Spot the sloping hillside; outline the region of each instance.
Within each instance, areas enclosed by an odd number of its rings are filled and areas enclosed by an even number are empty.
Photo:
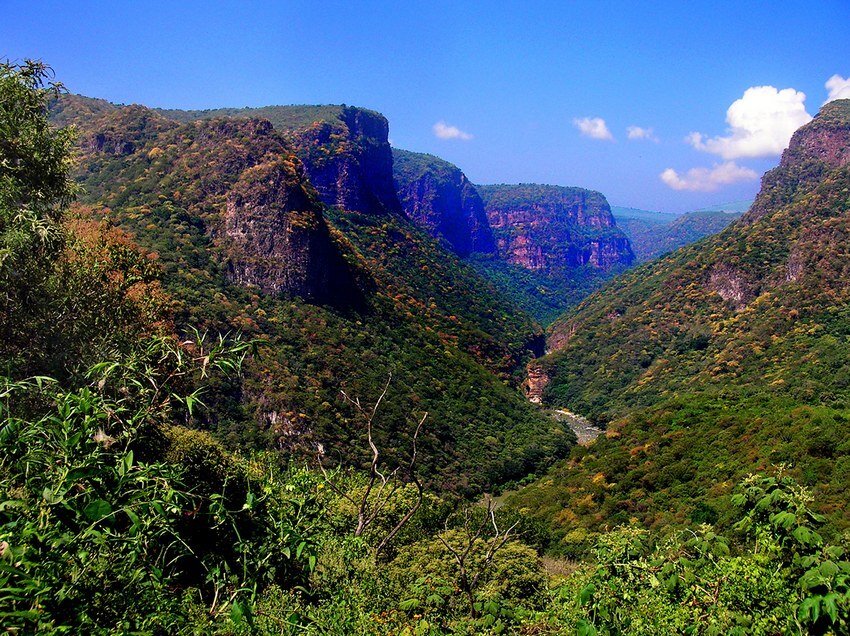
[[[612,282],[552,326],[548,344],[555,352],[540,361],[537,373],[549,379],[544,401],[584,414],[608,428],[607,436],[589,449],[579,451],[544,481],[519,496],[516,505],[531,507],[540,503],[539,514],[565,529],[573,522],[593,528],[636,519],[652,526],[726,514],[731,484],[747,473],[784,464],[816,493],[816,502],[837,528],[850,524],[847,507],[850,467],[850,380],[850,286],[850,257],[847,240],[850,230],[850,100],[828,103],[819,115],[795,134],[778,167],[765,175],[759,196],[744,218],[714,237],[637,268]]]
[[[622,207],[618,208],[611,207],[618,226],[628,236],[634,252],[636,263],[646,262],[710,235],[717,233],[739,218],[742,213],[724,210],[700,210],[679,215],[674,215]]]

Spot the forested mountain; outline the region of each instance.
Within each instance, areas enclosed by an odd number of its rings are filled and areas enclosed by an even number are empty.
[[[473,186],[458,167],[434,156],[394,149],[394,171],[396,186],[403,209],[410,218],[433,236],[446,240],[454,252],[463,257],[506,296],[545,326],[607,279],[630,264],[632,257],[627,238],[615,228],[607,202],[601,194],[581,189],[528,184],[507,186]]]
[[[79,199],[92,207],[91,216],[129,231],[137,243],[157,256],[178,328],[193,325],[218,332],[235,331],[262,341],[262,358],[248,364],[243,382],[219,387],[217,409],[197,423],[237,447],[273,447],[310,456],[320,443],[331,458],[348,461],[369,450],[356,442],[362,432],[350,406],[340,400],[340,390],[368,401],[376,400],[390,375],[392,379],[375,436],[394,447],[413,434],[412,420],[428,411],[428,423],[419,442],[420,461],[429,466],[432,484],[467,492],[521,477],[567,452],[572,441],[570,430],[554,426],[529,406],[517,391],[503,382],[543,345],[541,329],[474,272],[405,218],[393,188],[386,119],[373,112],[347,107],[273,108],[276,125],[240,111],[230,118],[211,118],[194,113],[159,112],[139,106],[116,107],[74,96],[63,96],[52,108],[58,121],[77,123],[79,152],[74,177],[83,188]]]
[[[640,263],[648,261],[720,231],[741,216],[740,212],[721,210],[700,210],[675,216],[668,214],[613,206],[612,210],[618,226],[628,237],[635,255],[635,262]]]
[[[581,413],[607,428],[607,434],[591,447],[578,452],[537,485],[518,495],[514,503],[555,524],[565,534],[579,527],[594,529],[635,520],[654,529],[699,520],[729,522],[732,485],[750,472],[782,466],[814,491],[814,504],[830,519],[832,532],[850,526],[848,469],[850,384],[847,245],[850,178],[850,101],[827,103],[813,121],[796,132],[778,167],[764,175],[761,191],[747,214],[717,235],[639,267],[613,281],[551,327],[548,343],[555,352],[539,361],[537,373],[548,380],[544,401]]]

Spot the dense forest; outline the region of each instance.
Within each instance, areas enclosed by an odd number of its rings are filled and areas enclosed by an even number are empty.
[[[603,440],[578,448],[569,429],[524,400],[518,389],[526,364],[543,353],[541,327],[471,266],[406,217],[396,197],[384,121],[377,113],[342,107],[179,115],[64,95],[43,63],[0,64],[0,294],[0,622],[9,633],[68,634],[842,634],[850,630],[850,564],[844,559],[846,430],[843,231],[848,202],[849,102],[832,103],[797,137],[746,217],[719,235],[620,277],[549,328],[556,352],[533,363],[548,373],[547,402],[583,413],[608,428]],[[519,484],[528,486],[495,502],[487,493]]]

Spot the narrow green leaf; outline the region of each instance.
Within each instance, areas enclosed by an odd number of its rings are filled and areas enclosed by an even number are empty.
[[[240,624],[243,618],[244,614],[244,610],[240,602],[235,601],[232,606],[230,616],[231,619],[234,624]]]

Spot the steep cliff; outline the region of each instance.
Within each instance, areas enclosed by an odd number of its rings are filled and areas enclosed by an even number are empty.
[[[549,346],[570,351],[589,336],[620,352],[616,366],[607,365],[609,379],[615,383],[605,389],[614,392],[648,373],[652,381],[640,383],[645,389],[663,380],[652,368],[656,362],[678,358],[699,340],[699,359],[725,342],[733,348],[755,322],[770,325],[758,338],[781,335],[789,329],[787,312],[794,311],[794,319],[800,319],[804,310],[814,317],[845,293],[843,252],[848,222],[845,212],[850,202],[843,191],[850,169],[850,101],[842,100],[826,104],[817,118],[796,132],[778,167],[765,174],[762,189],[749,211],[739,221],[704,242],[684,248],[615,280],[603,293],[590,298],[574,312],[563,317],[550,329]],[[624,350],[642,349],[639,365],[623,355]],[[606,356],[595,344],[593,359]],[[828,303],[820,307],[812,300],[819,297]],[[752,351],[743,357],[753,363]],[[571,382],[573,392],[580,386]]]
[[[306,128],[290,130],[289,138],[306,167],[310,180],[325,203],[349,211],[377,214],[401,214],[401,207],[393,184],[392,151],[388,141],[388,122],[382,115],[368,110],[351,107],[341,107],[337,118],[317,121]]]
[[[303,177],[303,168],[293,157],[257,165],[242,172],[238,181],[227,194],[224,216],[224,235],[230,240],[222,242],[227,246],[229,277],[240,285],[254,285],[266,293],[301,298],[326,304],[345,305],[356,297],[354,281],[330,236],[322,215],[321,205]]]
[[[389,126],[385,117],[375,111],[343,105],[319,106],[272,106],[240,109],[228,108],[198,111],[160,110],[164,117],[183,122],[220,117],[237,118],[260,118],[270,121],[276,130],[282,132],[305,166],[309,180],[316,189],[325,204],[346,210],[371,214],[402,214],[394,186],[392,168],[392,151],[388,141]]]
[[[432,155],[393,149],[393,170],[396,188],[403,209],[409,218],[428,231],[431,236],[445,239],[459,256],[466,257],[472,253],[494,254],[496,250],[493,235],[479,194],[460,169],[452,164]]]
[[[608,203],[600,193],[583,189],[531,184],[478,186],[499,252],[508,262],[553,276],[567,276],[570,269],[587,265],[604,270],[616,265],[630,265],[634,258],[628,239],[617,229]]]
[[[784,152],[779,166],[763,176],[761,190],[754,203],[744,218],[744,223],[751,223],[780,206],[791,202],[798,191],[816,185],[831,171],[850,164],[850,132],[846,124],[848,109],[847,100],[839,100],[826,105],[815,119],[793,136],[788,148]]]
[[[238,332],[260,343],[261,356],[247,360],[242,377],[230,379],[207,398],[210,408],[195,421],[231,444],[247,448],[271,448],[290,456],[313,459],[320,443],[330,458],[353,465],[367,461],[358,412],[339,400],[340,390],[371,404],[392,378],[373,433],[379,445],[385,449],[410,447],[410,419],[429,414],[419,442],[420,461],[430,485],[470,494],[537,471],[568,452],[574,438],[566,426],[552,425],[510,384],[513,374],[541,349],[542,329],[473,270],[403,215],[391,211],[394,195],[388,145],[384,162],[385,120],[367,113],[335,107],[294,107],[190,113],[119,107],[84,101],[61,109],[64,120],[79,121],[82,145],[75,175],[84,188],[80,198],[103,210],[103,219],[131,231],[136,241],[157,256],[178,329],[195,327],[215,333]],[[309,167],[294,152],[304,156],[331,157],[324,166],[355,166],[371,174],[350,173],[341,182],[333,178],[328,190],[341,206],[326,207],[309,181]],[[97,143],[103,130],[116,142]],[[314,132],[315,147],[306,143]]]

